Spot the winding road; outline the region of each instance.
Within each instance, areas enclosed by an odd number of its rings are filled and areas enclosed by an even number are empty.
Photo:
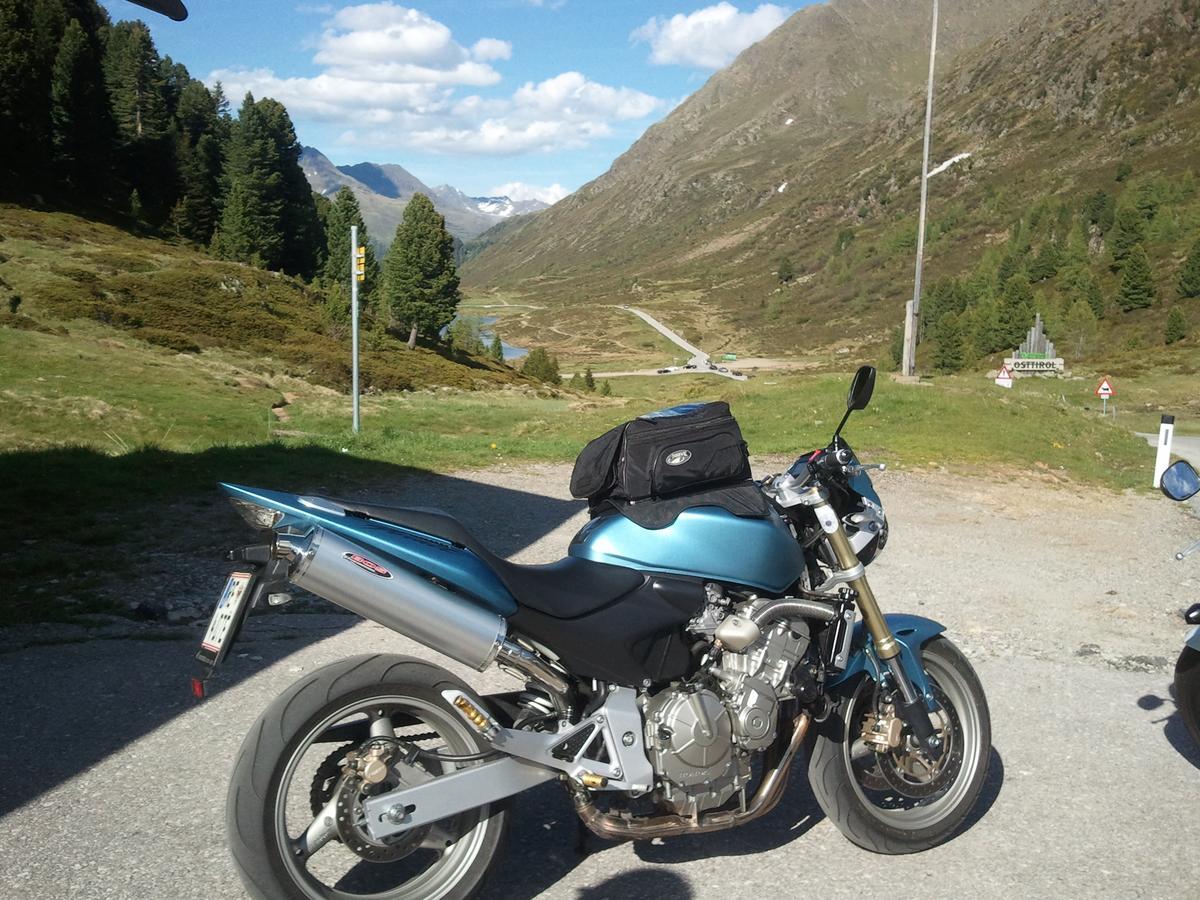
[[[741,381],[747,380],[747,376],[727,371],[721,371],[711,360],[710,355],[701,350],[645,311],[627,306],[619,307],[637,316],[669,340],[687,352],[690,356],[686,365],[666,367],[667,371],[651,369],[593,373],[595,378],[605,378],[633,376],[647,376],[674,374],[710,374]],[[693,365],[694,369],[686,368]]]

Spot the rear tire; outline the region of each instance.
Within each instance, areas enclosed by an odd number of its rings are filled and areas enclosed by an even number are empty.
[[[403,861],[381,864],[357,860],[345,846],[336,847],[339,859],[343,856],[355,867],[330,886],[307,870],[314,860],[324,860],[319,849],[304,862],[297,862],[295,845],[288,843],[297,827],[284,813],[297,809],[291,792],[300,791],[307,805],[310,780],[304,782],[298,762],[310,750],[319,756],[337,748],[339,744],[314,742],[343,711],[368,710],[378,703],[396,710],[397,722],[405,716],[399,710],[414,710],[411,728],[435,732],[451,754],[477,753],[486,749],[441,696],[443,690],[459,690],[474,698],[474,692],[448,671],[420,660],[393,654],[354,657],[320,669],[287,689],[268,707],[247,735],[235,765],[227,800],[227,824],[230,849],[248,893],[264,900],[340,900],[364,895],[344,888],[365,880],[378,880]],[[396,888],[370,889],[372,897],[463,900],[474,893],[497,858],[506,828],[506,806],[498,804],[468,813],[460,836],[443,850],[428,850],[438,858],[425,871],[439,876],[431,879],[421,873]]]
[[[925,850],[950,838],[977,801],[985,779],[991,750],[990,718],[986,699],[976,674],[962,653],[948,639],[938,636],[927,642],[921,652],[923,663],[947,715],[941,722],[944,736],[952,735],[941,758],[939,774],[927,785],[904,783],[904,772],[890,762],[896,756],[876,754],[861,741],[862,718],[875,695],[876,683],[867,676],[841,701],[810,742],[809,780],[818,803],[844,836],[862,848],[882,854],[904,854]],[[893,766],[886,774],[882,767]]]
[[[1185,646],[1176,664],[1174,676],[1175,700],[1179,712],[1196,745],[1200,748],[1200,651]]]

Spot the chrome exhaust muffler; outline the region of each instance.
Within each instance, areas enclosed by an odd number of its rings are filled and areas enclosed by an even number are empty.
[[[397,564],[378,562],[381,555],[326,529],[317,528],[303,537],[279,535],[277,548],[293,562],[288,578],[292,583],[346,609],[389,628],[459,662],[481,671],[493,662],[505,641],[508,627],[505,618]]]

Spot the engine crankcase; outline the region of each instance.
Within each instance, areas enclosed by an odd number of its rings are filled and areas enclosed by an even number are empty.
[[[728,708],[715,693],[704,689],[668,690],[648,700],[646,708],[647,743],[655,770],[664,780],[663,797],[681,816],[722,805],[749,779],[749,765],[741,755],[735,752],[732,723]]]

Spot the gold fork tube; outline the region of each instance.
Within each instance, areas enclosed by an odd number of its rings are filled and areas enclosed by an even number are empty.
[[[857,604],[865,624],[873,640],[876,654],[881,660],[887,660],[899,655],[900,647],[882,613],[864,572],[858,578],[847,582],[858,594]],[[827,513],[838,523],[835,531],[825,531],[841,570],[851,570],[860,567],[860,562],[849,541],[841,522],[830,506]],[[825,520],[821,513],[826,511],[817,509],[818,518]]]

